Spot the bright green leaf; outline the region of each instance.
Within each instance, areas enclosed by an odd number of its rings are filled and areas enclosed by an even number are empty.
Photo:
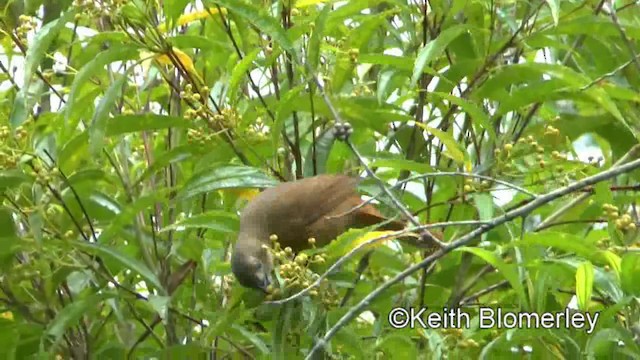
[[[179,197],[184,198],[189,198],[195,196],[222,189],[237,188],[263,188],[272,186],[278,183],[257,169],[245,166],[223,166],[217,165],[217,166],[209,168],[195,174],[190,178],[179,192]]]
[[[592,291],[593,291],[594,273],[593,265],[587,261],[580,265],[577,269],[575,277],[576,279],[576,294],[578,302],[579,309],[583,311],[587,311],[589,307],[591,299]]]

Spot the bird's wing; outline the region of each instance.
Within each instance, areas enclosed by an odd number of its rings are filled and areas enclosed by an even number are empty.
[[[348,176],[336,175],[331,176],[327,175],[311,179],[316,180],[314,184],[310,184],[306,193],[306,199],[300,199],[301,203],[299,208],[304,210],[299,214],[304,220],[305,225],[309,226],[328,215],[335,215],[334,211],[346,202],[353,204],[361,202],[360,197],[356,190],[357,179]]]
[[[371,204],[367,204],[359,209],[359,210],[356,214],[356,221],[358,225],[364,227],[369,226],[388,221],[388,220],[376,207]],[[392,220],[380,227],[381,230],[392,230],[396,231],[404,229],[406,225],[403,221],[399,220]]]
[[[264,223],[268,224],[271,230],[301,230],[305,227],[323,217],[351,197],[359,196],[355,188],[357,179],[340,175],[322,175],[302,180],[280,184],[273,188],[267,189],[248,204],[244,211],[247,218],[256,219],[262,218]]]
[[[304,195],[291,198],[293,208],[298,210],[292,214],[291,221],[302,226],[309,227],[322,222],[324,217],[341,215],[351,218],[355,216],[354,220],[343,220],[349,222],[349,227],[354,226],[361,227],[373,225],[388,220],[373,204],[368,204],[357,209],[352,210],[363,202],[356,188],[358,178],[341,175],[323,175],[312,178],[306,179]],[[382,229],[389,230],[400,230],[405,227],[405,223],[401,221],[391,221],[383,226]],[[352,225],[350,221],[356,221]]]

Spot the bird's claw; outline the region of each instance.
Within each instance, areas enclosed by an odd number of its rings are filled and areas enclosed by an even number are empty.
[[[440,250],[446,246],[445,244],[428,231],[422,231],[420,234],[420,242],[425,243],[423,244],[428,244],[432,251]]]
[[[350,123],[346,122],[336,122],[336,123],[333,130],[334,132],[334,136],[338,139],[342,141],[346,141],[353,132],[353,129]]]

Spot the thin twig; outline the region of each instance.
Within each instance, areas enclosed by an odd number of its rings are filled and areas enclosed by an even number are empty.
[[[475,293],[465,298],[460,301],[460,305],[463,306],[470,303],[472,301],[476,300],[481,296],[485,295],[496,290],[509,286],[509,282],[507,280],[503,280],[503,281],[491,285],[486,288],[482,289]]]

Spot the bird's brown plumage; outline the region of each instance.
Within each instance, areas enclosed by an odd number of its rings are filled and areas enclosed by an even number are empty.
[[[355,210],[350,210],[363,202],[356,189],[358,179],[341,175],[321,175],[300,180],[279,184],[260,193],[246,206],[240,217],[240,228],[237,242],[232,257],[232,271],[243,286],[265,289],[270,282],[269,277],[272,267],[272,261],[269,254],[261,245],[271,246],[269,235],[276,234],[282,247],[290,247],[296,252],[309,247],[308,239],[312,237],[316,239],[316,246],[323,246],[350,228],[360,228],[388,221],[372,204],[367,204]],[[400,221],[390,221],[380,227],[385,230],[401,230],[406,225]]]

